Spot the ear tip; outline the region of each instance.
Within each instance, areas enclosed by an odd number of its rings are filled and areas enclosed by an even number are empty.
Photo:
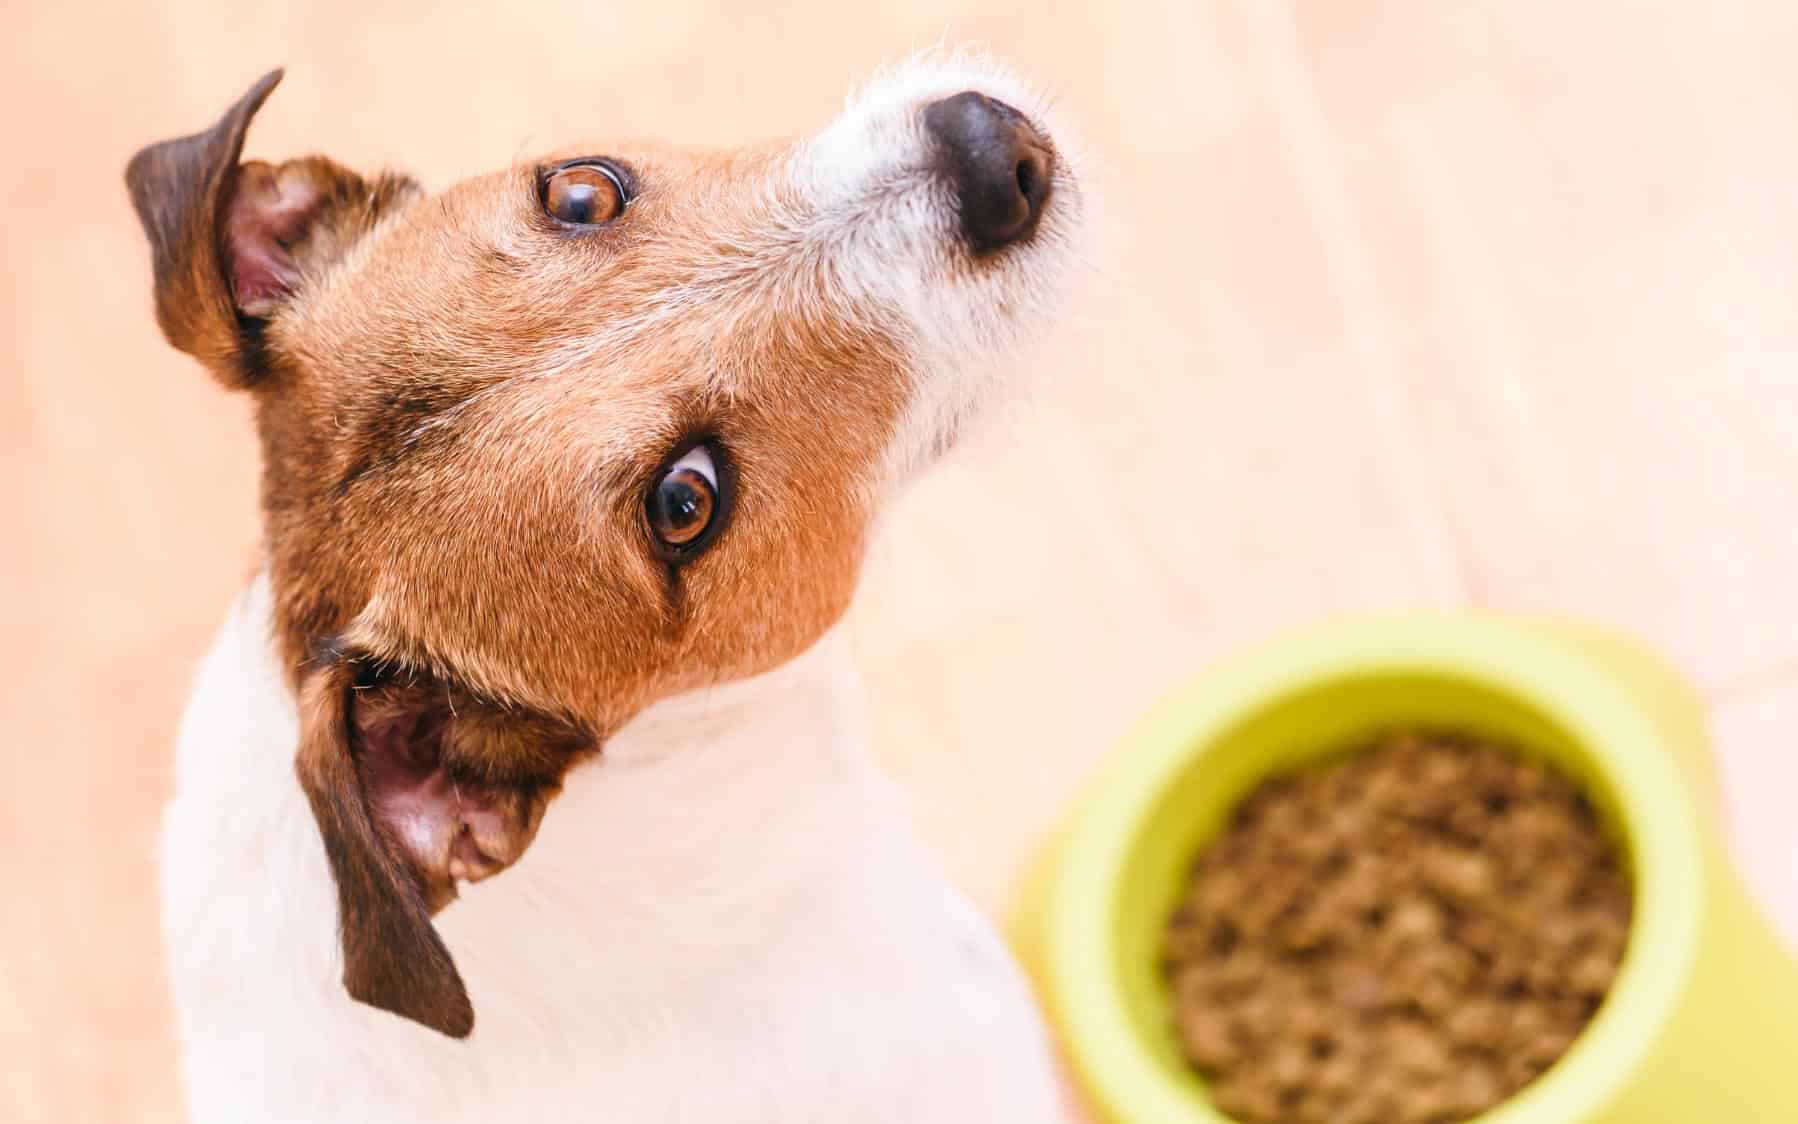
[[[124,173],[124,180],[136,203],[141,184],[145,183],[148,173],[148,166],[151,159],[154,144],[138,150],[127,162]]]
[[[454,984],[444,993],[440,994],[429,1017],[420,1021],[453,1039],[466,1039],[472,1033],[475,1017],[471,1001],[464,984],[452,962],[447,967]]]
[[[469,1037],[474,1026],[474,1011],[468,992],[448,950],[430,923],[421,903],[408,900],[377,908],[377,924],[354,939],[345,931],[343,982],[350,998],[420,1024],[455,1040]]]
[[[452,996],[441,997],[439,1002],[427,1004],[426,1009],[394,1012],[436,1031],[451,1039],[466,1040],[472,1033],[475,1017],[471,1002],[459,982]]]
[[[403,1011],[397,1012],[452,1039],[463,1040],[471,1035],[474,1025],[474,1012],[470,1001],[465,992],[457,987],[457,993],[450,1001],[431,1010],[415,1012]]]
[[[173,159],[178,152],[202,145],[222,133],[231,149],[230,160],[235,163],[248,122],[284,78],[285,67],[276,67],[263,75],[225,113],[211,131],[150,144],[136,152],[126,164],[125,181],[135,198],[146,190],[160,163]]]
[[[354,973],[346,971],[344,981],[346,991],[353,1000],[410,1021],[454,1039],[465,1039],[471,1035],[475,1018],[471,1002],[452,966],[449,977],[432,980],[432,986],[419,987],[416,980],[407,986],[394,980],[371,981],[357,978]]]
[[[240,133],[251,117],[255,115],[272,92],[284,78],[285,67],[276,67],[259,78],[225,116],[225,121],[236,121],[235,129]]]

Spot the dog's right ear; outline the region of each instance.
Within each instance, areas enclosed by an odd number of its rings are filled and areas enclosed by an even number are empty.
[[[258,374],[251,344],[262,322],[272,316],[300,282],[303,267],[336,255],[368,228],[389,203],[416,193],[411,179],[388,175],[369,182],[324,157],[307,157],[278,164],[239,163],[249,123],[283,75],[276,69],[259,80],[207,131],[154,144],[137,153],[126,167],[126,183],[151,247],[157,320],[170,343],[200,360],[230,387],[247,386]],[[327,225],[333,229],[329,237],[317,236]]]
[[[474,1013],[465,987],[449,951],[433,926],[430,909],[416,875],[378,825],[363,790],[351,743],[351,693],[355,688],[353,664],[341,661],[310,671],[300,689],[301,742],[295,766],[321,834],[338,893],[340,942],[344,959],[344,985],[353,998],[417,1022],[454,1038],[465,1038],[473,1029]]]

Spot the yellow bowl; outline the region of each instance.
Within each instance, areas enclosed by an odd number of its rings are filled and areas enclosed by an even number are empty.
[[[1347,622],[1284,640],[1213,671],[1166,701],[1126,737],[1093,792],[1045,854],[1027,888],[1013,933],[1078,1074],[1104,1119],[1131,1124],[1226,1124],[1206,1099],[1202,1081],[1180,1058],[1171,1027],[1171,1000],[1158,971],[1160,937],[1195,853],[1222,827],[1232,806],[1266,776],[1340,751],[1377,730],[1403,726],[1444,727],[1489,735],[1539,754],[1583,783],[1629,858],[1637,909],[1618,981],[1593,1022],[1558,1063],[1519,1094],[1478,1118],[1481,1124],[1743,1124],[1798,1121],[1798,966],[1740,885],[1719,844],[1701,707],[1675,672],[1633,642],[1583,626],[1535,624],[1465,616],[1414,616]]]

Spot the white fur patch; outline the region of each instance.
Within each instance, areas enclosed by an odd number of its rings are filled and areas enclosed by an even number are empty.
[[[900,483],[935,458],[996,391],[1032,336],[1058,320],[1077,271],[1086,208],[1078,168],[1081,158],[1066,129],[1053,120],[1044,98],[1003,65],[979,54],[934,49],[877,75],[852,96],[843,114],[795,153],[793,176],[816,202],[808,237],[831,246],[843,281],[857,299],[873,298],[899,309],[909,332],[919,376],[916,394],[892,448],[893,483]],[[956,201],[950,188],[928,170],[932,146],[919,112],[931,102],[972,88],[1012,105],[1044,130],[1057,147],[1057,169],[1042,223],[1030,242],[981,263],[971,263],[956,237]]]

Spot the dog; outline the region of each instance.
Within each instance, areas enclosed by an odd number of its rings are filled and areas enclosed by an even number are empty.
[[[205,658],[181,728],[161,851],[163,925],[190,1112],[198,1122],[1021,1122],[1067,1118],[1047,1033],[1027,985],[992,929],[938,870],[870,759],[861,696],[838,629],[881,509],[1007,385],[1007,355],[1057,321],[1081,257],[1083,185],[1035,95],[996,64],[943,54],[897,67],[865,86],[829,126],[808,138],[703,154],[652,143],[574,145],[431,194],[403,174],[361,175],[323,157],[243,162],[245,130],[282,75],[266,75],[205,132],[149,146],[130,161],[125,180],[150,244],[156,318],[167,340],[255,402],[265,528],[259,568]]]

